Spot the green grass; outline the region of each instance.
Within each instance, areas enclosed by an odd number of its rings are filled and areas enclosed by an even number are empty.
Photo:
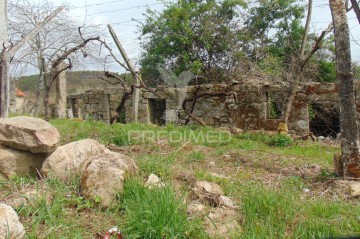
[[[190,222],[187,218],[185,205],[183,203],[182,198],[176,195],[170,186],[167,186],[159,188],[147,189],[138,179],[130,179],[125,182],[124,192],[121,196],[121,204],[125,211],[124,218],[125,223],[124,227],[125,236],[129,238],[142,238],[155,239],[164,238],[168,239],[181,238],[195,238],[199,235],[201,235],[201,226],[196,222]]]
[[[65,184],[58,180],[54,179],[48,179],[44,182],[31,179],[26,187],[32,186],[40,188],[44,186],[47,188],[47,193],[31,200],[31,201],[28,205],[24,205],[17,209],[20,219],[25,222],[27,234],[27,238],[31,239],[46,238],[54,239],[59,238],[78,238],[76,239],[90,238],[94,237],[94,230],[99,230],[112,226],[111,221],[101,221],[91,223],[93,230],[87,230],[86,225],[88,222],[86,217],[89,212],[96,210],[96,217],[111,218],[115,217],[111,213],[101,211],[93,201],[84,198],[78,195],[79,188],[77,184],[78,180],[73,180],[73,184]],[[18,182],[14,181],[15,186]]]
[[[241,198],[242,202],[242,210],[245,220],[244,226],[240,238],[323,238],[328,238],[334,236],[340,236],[359,235],[360,231],[359,217],[360,209],[356,204],[320,199],[313,199],[307,200],[301,199],[300,192],[291,187],[279,190],[269,189],[259,185],[254,188],[246,188],[246,192],[243,191]]]
[[[46,179],[45,183],[53,197],[52,202],[48,202],[42,197],[17,210],[30,238],[94,238],[96,233],[117,226],[125,233],[126,238],[200,238],[213,238],[205,234],[199,218],[188,219],[183,200],[192,186],[192,178],[216,182],[222,187],[225,195],[230,196],[239,206],[239,212],[242,216],[241,230],[234,233],[231,238],[265,238],[308,239],[355,235],[360,235],[360,207],[357,201],[336,197],[331,193],[332,187],[326,193],[327,183],[335,180],[332,171],[332,156],[340,151],[339,147],[330,146],[320,143],[296,141],[287,146],[270,144],[277,136],[265,134],[246,133],[235,136],[228,142],[217,144],[206,140],[197,141],[193,138],[188,142],[184,140],[170,142],[170,135],[174,130],[182,135],[192,134],[195,138],[212,131],[213,129],[190,126],[180,127],[173,125],[158,127],[139,124],[115,125],[108,125],[98,122],[80,122],[68,120],[50,120],[60,131],[62,144],[86,138],[93,138],[105,144],[115,144],[136,161],[140,171],[138,179],[130,179],[126,181],[124,194],[119,194],[118,200],[108,210],[100,209],[97,203],[81,196],[76,178],[66,183],[53,179]],[[17,177],[8,181],[0,180],[0,189],[4,195],[29,186],[35,186],[41,182],[33,178]],[[319,164],[323,169],[320,177],[304,178],[296,174],[284,175],[281,170],[310,164]],[[150,190],[143,187],[143,182],[150,173],[158,174],[167,185],[177,184],[176,190],[170,186],[163,188]],[[160,142],[128,138],[128,134],[133,131],[140,132],[150,131],[155,133],[162,132]],[[210,172],[226,175],[227,178],[213,177]],[[181,172],[190,176],[181,182]],[[303,189],[310,189],[312,193],[306,194]],[[210,161],[215,162],[215,166],[209,166]],[[221,157],[226,154],[232,157]],[[324,183],[324,188],[318,187]]]
[[[141,155],[141,156],[137,158],[137,165],[141,168],[143,176],[147,176],[153,173],[157,175],[162,178],[169,178],[172,172],[172,166],[175,164],[176,160],[175,155],[176,157],[176,153],[169,153],[171,154],[163,155]]]

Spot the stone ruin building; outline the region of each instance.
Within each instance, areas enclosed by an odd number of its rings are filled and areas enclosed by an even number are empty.
[[[187,117],[182,108],[184,98],[189,99],[196,98],[196,102],[190,100],[186,100],[186,109],[190,111],[193,105],[192,114],[201,119],[207,126],[222,127],[235,127],[245,130],[267,130],[272,131],[276,130],[280,120],[281,110],[287,96],[287,87],[280,85],[251,85],[241,84],[227,85],[219,84],[217,85],[209,85],[191,86],[184,88],[171,88],[164,86],[160,86],[151,90],[140,89],[138,108],[138,122],[164,125],[168,123],[181,124],[187,123],[192,124],[197,123]],[[337,85],[330,83],[308,83],[298,88],[289,121],[289,131],[298,135],[306,135],[311,131],[316,135],[320,135],[336,137],[339,132],[339,119],[338,106]],[[119,88],[102,88],[104,89],[89,90],[77,95],[68,95],[67,99],[68,109],[71,115],[76,118],[100,120],[108,123],[117,113],[117,108],[124,92]],[[133,97],[126,101],[125,110],[122,115],[122,122],[135,122]],[[359,97],[357,95],[357,105],[360,110]],[[360,85],[356,84],[357,93]]]

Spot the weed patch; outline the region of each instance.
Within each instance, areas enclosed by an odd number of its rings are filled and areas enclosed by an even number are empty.
[[[177,197],[169,185],[162,188],[147,189],[138,179],[130,179],[125,182],[124,192],[121,196],[121,204],[125,211],[124,217],[125,221],[125,225],[124,231],[127,237],[132,238],[145,238],[152,239],[165,238],[169,239],[178,238],[194,238],[199,231],[199,224],[187,220],[185,205],[182,202],[181,198]]]
[[[274,136],[270,139],[269,144],[269,145],[273,146],[282,147],[287,147],[291,145],[293,141],[292,140],[291,138],[285,135],[277,135],[275,136]]]

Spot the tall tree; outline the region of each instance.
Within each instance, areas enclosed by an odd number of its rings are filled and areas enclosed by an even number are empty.
[[[357,117],[355,96],[353,75],[352,71],[351,52],[350,47],[349,28],[347,20],[345,2],[342,0],[329,0],[333,20],[336,52],[336,67],[339,91],[340,115],[341,141],[341,147],[342,157],[341,155],[343,170],[343,176],[360,178],[360,160],[359,129],[357,121]]]
[[[232,71],[237,62],[234,59],[235,52],[239,52],[241,47],[239,44],[240,26],[239,11],[244,5],[243,0],[225,0],[221,1],[209,0],[183,0],[174,2],[167,2],[165,8],[161,13],[149,10],[145,13],[146,21],[140,28],[142,36],[144,40],[143,45],[145,52],[141,58],[142,72],[145,80],[158,77],[157,64],[164,64],[173,69],[178,74],[184,71],[189,70],[195,74],[199,74],[213,81],[219,81],[224,80],[226,73]]]

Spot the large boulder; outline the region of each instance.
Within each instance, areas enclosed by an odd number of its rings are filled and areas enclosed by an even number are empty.
[[[100,199],[100,205],[103,207],[108,207],[114,199],[117,193],[123,191],[124,180],[128,175],[133,174],[137,172],[137,168],[134,161],[130,158],[124,155],[117,153],[109,151],[98,158],[94,158],[86,163],[84,166],[84,169],[81,175],[80,185],[81,191],[84,196],[88,198],[96,199]]]
[[[135,163],[131,158],[119,153],[111,151],[103,145],[92,139],[87,139],[75,142],[59,147],[45,160],[41,169],[42,176],[47,176],[56,177],[64,181],[68,180],[76,176],[80,176],[80,188],[82,193],[85,197],[97,200],[100,199],[100,204],[104,207],[109,207],[117,192],[121,192],[123,189],[123,184],[126,177],[137,172],[137,167]]]
[[[25,234],[25,231],[23,226],[20,222],[17,214],[13,209],[13,208],[5,204],[0,203],[0,238],[3,239],[19,239],[24,238]]]
[[[50,156],[46,158],[41,169],[41,174],[44,176],[53,176],[65,180],[70,178],[74,175],[81,173],[84,162],[94,157],[98,157],[104,154],[109,151],[105,146],[92,139],[86,139],[74,142],[73,142],[57,148]]]
[[[0,145],[0,175],[6,178],[10,178],[14,176],[36,175],[37,170],[41,169],[42,164],[46,157],[46,154],[36,154],[24,151],[13,149],[8,148]]]
[[[22,117],[6,118],[0,118],[0,144],[8,146],[12,148],[28,151],[35,153],[48,153],[53,152],[59,143],[60,135],[57,129],[44,120],[36,118],[28,117],[20,116]]]

